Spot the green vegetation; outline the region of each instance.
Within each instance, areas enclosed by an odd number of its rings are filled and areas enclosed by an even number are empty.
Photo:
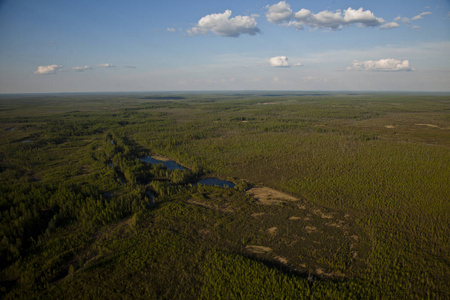
[[[450,264],[450,203],[450,97],[446,95],[404,94],[281,94],[245,93],[241,94],[119,94],[27,96],[1,96],[0,104],[0,297],[5,298],[162,298],[166,299],[255,298],[310,299],[335,298],[387,298],[396,299],[449,298]],[[298,201],[278,201],[266,206],[245,191],[252,186],[266,186],[296,197]],[[188,169],[170,171],[161,165],[151,165],[138,159],[148,155],[168,156]],[[194,184],[203,176],[214,176],[236,182],[235,188],[221,188]]]

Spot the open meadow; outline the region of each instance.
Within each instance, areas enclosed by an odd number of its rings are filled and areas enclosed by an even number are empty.
[[[269,299],[448,299],[450,295],[450,98],[449,94],[361,93],[243,92],[239,93],[152,93],[13,95],[0,97],[0,297],[6,299],[26,298],[191,299],[231,298]],[[141,160],[150,155],[174,161],[185,168],[175,170]],[[227,188],[196,183],[199,179],[212,177],[226,180],[236,185]]]

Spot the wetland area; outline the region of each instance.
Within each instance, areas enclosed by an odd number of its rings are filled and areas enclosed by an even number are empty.
[[[419,298],[444,299],[449,297],[450,265],[449,217],[450,207],[450,94],[326,93],[287,93],[241,92],[237,93],[172,93],[21,95],[0,97],[0,171],[1,247],[0,296],[5,299],[26,298],[64,299],[81,298],[209,299],[213,298],[290,299],[402,299]]]

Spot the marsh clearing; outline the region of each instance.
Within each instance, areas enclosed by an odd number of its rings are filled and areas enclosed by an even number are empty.
[[[251,196],[257,199],[258,203],[264,205],[274,205],[282,203],[286,201],[290,201],[291,202],[300,200],[297,198],[292,196],[276,190],[266,187],[255,187],[248,190],[247,193]]]
[[[196,207],[206,208],[220,220],[203,229],[209,235],[199,234],[200,239],[214,240],[220,236],[221,243],[229,245],[234,243],[238,244],[236,251],[254,258],[281,265],[285,268],[295,270],[307,270],[316,276],[323,277],[332,276],[326,274],[338,274],[346,277],[347,271],[357,260],[353,254],[343,250],[339,250],[333,257],[328,257],[327,253],[333,253],[334,249],[359,249],[361,245],[348,234],[353,232],[353,228],[349,227],[348,219],[344,218],[344,214],[319,208],[312,203],[303,200],[301,205],[298,204],[299,199],[267,187],[252,188],[245,193],[234,189],[203,186],[199,188],[199,196],[185,202]],[[237,195],[248,195],[240,200],[232,200]],[[324,256],[328,258],[317,262],[315,258]],[[316,269],[324,270],[322,274],[317,273]],[[339,265],[339,261],[344,262],[346,267]],[[203,217],[206,226],[208,218]]]
[[[431,124],[414,124],[417,126],[425,126],[435,128],[439,128],[439,126]]]

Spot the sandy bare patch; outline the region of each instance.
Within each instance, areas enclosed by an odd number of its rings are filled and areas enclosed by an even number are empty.
[[[306,226],[305,229],[307,232],[308,233],[312,233],[317,231],[317,228],[313,226]]]
[[[416,124],[414,125],[421,126],[426,126],[435,128],[439,128],[439,126],[431,124]]]
[[[330,223],[326,223],[325,225],[331,227],[342,228],[342,225],[337,223],[329,222]]]
[[[304,221],[310,221],[312,219],[308,217],[306,217],[305,216]]]
[[[320,275],[327,276],[331,276],[334,274],[332,273],[328,273],[324,272],[321,268],[317,268],[316,271],[317,274]]]
[[[273,205],[281,203],[284,201],[297,201],[298,199],[294,197],[289,195],[272,189],[267,187],[256,187],[250,189],[245,193],[247,193],[251,196],[252,196],[258,200],[259,204],[268,205]]]
[[[261,103],[259,104],[266,105],[273,105],[277,103],[273,102],[267,102],[265,103]]]
[[[316,210],[312,212],[314,212],[314,215],[315,213],[318,217],[319,216],[324,219],[333,219],[333,215],[331,214],[326,214],[320,211],[321,210]]]
[[[265,215],[265,213],[263,212],[259,213],[254,213],[250,215],[253,217],[257,217]]]
[[[278,256],[275,256],[275,259],[283,264],[287,264],[288,262],[288,260],[286,258]]]
[[[267,230],[270,235],[275,235],[277,231],[277,227],[272,227]]]
[[[329,273],[324,272],[323,269],[319,268],[316,268],[316,274],[320,276],[324,276],[329,277],[333,276],[336,277],[341,277],[341,278],[345,277],[345,274],[341,273],[343,272],[337,271]]]
[[[244,123],[248,123],[250,121],[246,120],[244,120],[240,122]]]
[[[300,220],[301,218],[302,217],[292,216],[288,218],[290,219],[288,220]]]
[[[247,245],[246,248],[249,251],[256,254],[265,254],[270,252],[273,250],[269,247],[253,245]]]
[[[392,129],[396,127],[393,125],[384,125],[385,128]]]
[[[299,203],[298,208],[302,210],[306,210],[306,206],[302,204],[300,204]]]

